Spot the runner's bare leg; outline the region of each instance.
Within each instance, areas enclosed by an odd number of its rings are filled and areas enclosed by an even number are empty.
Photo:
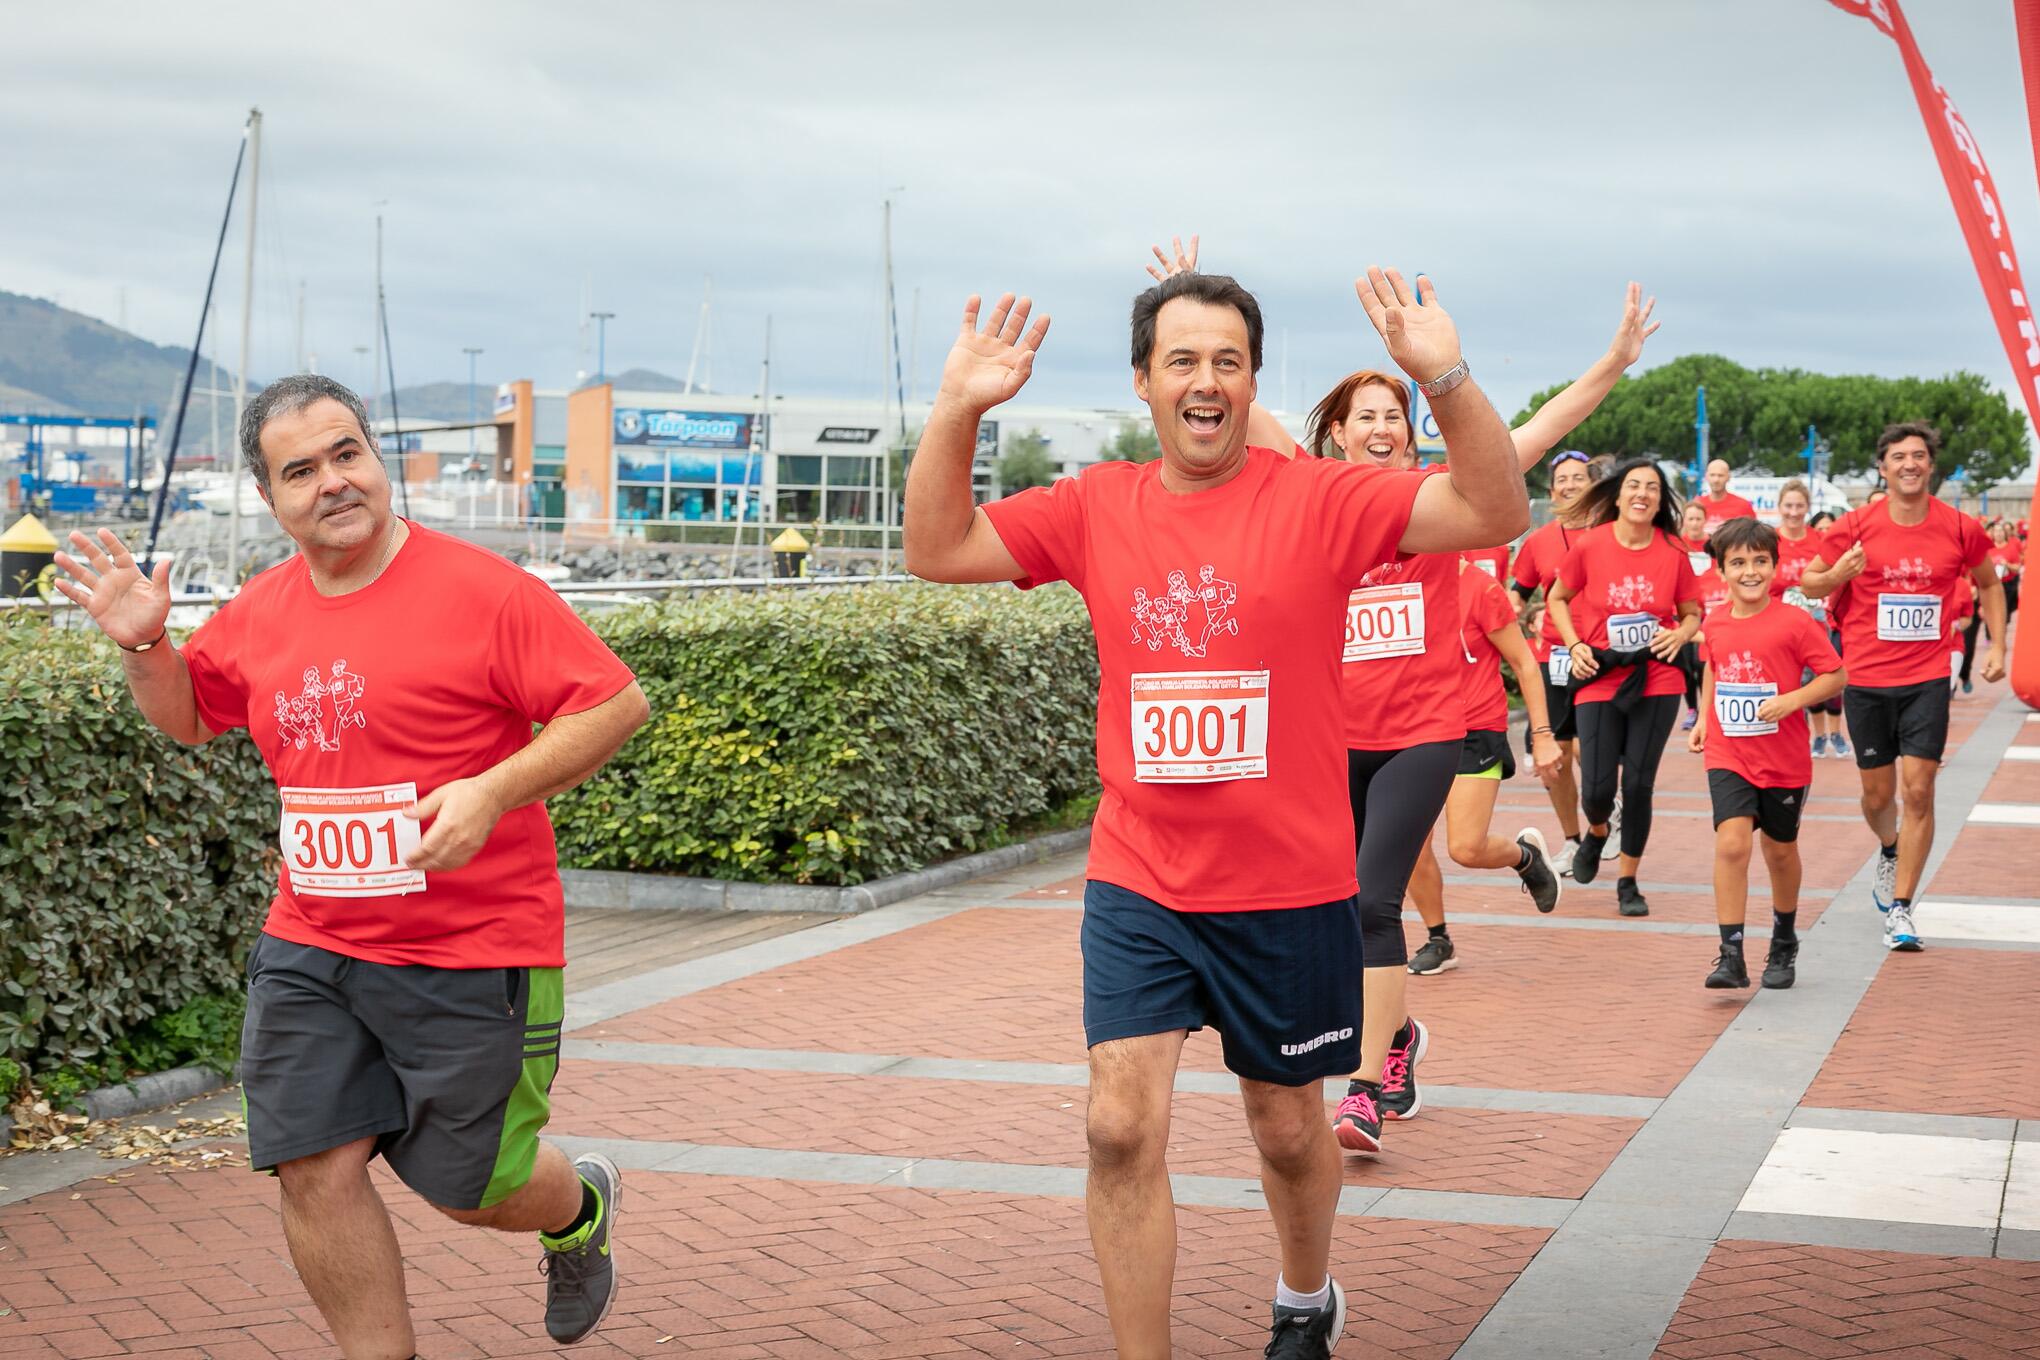
[[[1414,904],[1427,929],[1445,925],[1445,910],[1442,898],[1443,886],[1442,874],[1435,854],[1428,840],[1413,869],[1406,892],[1408,901]]]
[[[1090,1158],[1085,1200],[1088,1221],[1118,1355],[1124,1360],[1167,1360],[1170,1354],[1170,1307],[1176,1251],[1176,1225],[1166,1163],[1173,1081],[1187,1032],[1179,1031],[1105,1042],[1091,1047],[1087,1137]],[[1323,1125],[1321,1097],[1313,1107],[1313,1116]]]
[[[278,1166],[284,1231],[293,1263],[346,1360],[405,1360],[416,1351],[406,1296],[403,1259],[388,1213],[367,1172],[376,1141],[363,1139]]]
[[[1353,1074],[1354,1078],[1379,1084],[1388,1051],[1407,1018],[1406,1001],[1407,970],[1403,963],[1363,969],[1363,1011],[1360,1066]]]
[[[1577,837],[1581,832],[1579,791],[1575,772],[1578,756],[1577,740],[1567,740],[1559,744],[1562,753],[1560,763],[1552,774],[1543,781],[1561,826],[1562,833],[1568,840]]]
[[[1896,897],[1912,900],[1916,895],[1935,836],[1935,794],[1939,765],[1937,761],[1902,755],[1898,762],[1904,812],[1898,829],[1899,845]]]
[[[1261,1156],[1263,1190],[1275,1222],[1282,1253],[1282,1278],[1291,1290],[1314,1294],[1325,1283],[1332,1231],[1342,1179],[1342,1159],[1335,1134],[1325,1120],[1322,1082],[1292,1087],[1240,1079],[1248,1121]],[[1379,971],[1402,973],[1401,967]]]

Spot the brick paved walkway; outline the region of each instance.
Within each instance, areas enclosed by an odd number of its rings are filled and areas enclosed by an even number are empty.
[[[1887,957],[1862,883],[1871,842],[1856,816],[1853,766],[1822,761],[1809,811],[1801,985],[1791,993],[1706,993],[1699,985],[1713,958],[1710,834],[1700,762],[1675,746],[1665,761],[1657,835],[1643,872],[1651,918],[1616,917],[1611,873],[1540,918],[1505,876],[1447,875],[1461,968],[1410,984],[1411,1005],[1433,1030],[1423,1117],[1391,1129],[1379,1161],[1349,1161],[1334,1263],[1354,1302],[1346,1356],[2033,1356],[2040,1345],[2040,830],[1966,819],[1974,803],[2040,806],[2040,724],[1992,686],[1958,702],[1935,869],[1921,911],[1928,952]],[[1081,1207],[1085,1094],[1078,1009],[1080,856],[576,992],[552,1133],[612,1154],[628,1171],[619,1308],[586,1354],[746,1357],[1106,1356],[1110,1347]],[[10,1360],[133,1354],[226,1360],[334,1356],[282,1248],[273,1181],[244,1172],[140,1172],[0,1200],[0,1351]],[[1182,1221],[1176,1343],[1184,1356],[1259,1354],[1275,1262],[1238,1098],[1208,1034],[1188,1046],[1169,1138]],[[448,1223],[379,1172],[404,1236],[422,1355],[447,1358],[546,1353],[533,1247]],[[1534,782],[1505,785],[1497,827],[1557,827]],[[0,1159],[0,1184],[24,1180],[19,1159]],[[1751,919],[1768,920],[1759,870]]]

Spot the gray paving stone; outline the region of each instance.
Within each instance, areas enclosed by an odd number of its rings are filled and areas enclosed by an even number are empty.
[[[1809,1107],[1802,1107],[1791,1114],[1790,1127],[1991,1139],[2013,1139],[2018,1123],[2012,1119]]]
[[[1997,1236],[1994,1254],[2001,1259],[2025,1261],[2040,1261],[2040,1230],[2001,1229]]]
[[[1919,1224],[1795,1214],[1736,1212],[1722,1234],[1724,1238],[1918,1254],[1987,1257],[1993,1254],[1993,1229]]]
[[[1579,1202],[1568,1199],[1441,1191],[1391,1187],[1367,1211],[1371,1216],[1444,1222],[1556,1228],[1567,1221]]]

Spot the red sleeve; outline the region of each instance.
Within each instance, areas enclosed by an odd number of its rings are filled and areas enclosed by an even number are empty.
[[[1571,593],[1577,595],[1584,590],[1587,579],[1587,564],[1585,559],[1589,541],[1584,539],[1565,555],[1556,574],[1557,580],[1564,584]]]
[[[1490,634],[1515,622],[1516,612],[1503,589],[1480,572],[1472,614],[1473,618],[1482,634]],[[1470,575],[1475,573],[1461,573],[1462,588]]]
[[[237,663],[240,610],[236,601],[230,601],[199,626],[180,649],[191,678],[198,715],[208,729],[216,734],[249,725],[248,697]]]
[[[1988,557],[1993,546],[1989,537],[1976,517],[1962,512],[1960,534],[1963,553],[1964,570],[1973,572]]]
[[[1100,475],[1089,472],[1077,477],[1060,478],[1046,488],[1030,488],[987,504],[984,509],[1001,541],[1026,575],[1016,583],[1022,590],[1064,579],[1081,590],[1084,577],[1084,476]]]
[[[1324,469],[1317,487],[1315,505],[1319,514],[1319,531],[1336,578],[1343,584],[1355,586],[1366,573],[1386,562],[1404,559],[1398,545],[1410,522],[1416,495],[1425,478],[1444,470],[1397,471],[1333,460],[1314,460]]]
[[[1830,674],[1841,667],[1842,662],[1832,643],[1827,630],[1804,611],[1795,609],[1797,628],[1800,634],[1800,646],[1801,664],[1814,672],[1816,676]]]
[[[1527,595],[1538,589],[1541,582],[1540,571],[1540,546],[1547,541],[1534,534],[1525,540],[1515,556],[1512,580],[1520,593]]]
[[[539,724],[594,708],[621,693],[636,677],[557,593],[539,579],[518,571],[523,580],[513,583],[496,621],[487,678],[492,693],[510,709]]]

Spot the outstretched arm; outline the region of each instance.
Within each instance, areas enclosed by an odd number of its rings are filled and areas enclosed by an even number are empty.
[[[1045,315],[1026,327],[1031,301],[1005,293],[995,305],[983,331],[978,330],[979,296],[973,295],[966,301],[960,334],[944,366],[942,382],[908,473],[902,531],[906,570],[925,580],[954,583],[1010,581],[1025,575],[972,497],[971,475],[978,425],[985,411],[1014,396],[1024,385],[1051,320]]]
[[[1579,378],[1553,397],[1511,433],[1521,469],[1528,471],[1555,445],[1593,413],[1625,370],[1640,357],[1644,343],[1662,324],[1650,320],[1656,298],[1642,299],[1640,284],[1631,281],[1627,287],[1623,317],[1607,352]]]
[[[72,549],[82,557],[59,551],[53,560],[71,579],[57,578],[56,588],[85,611],[97,627],[121,648],[124,674],[138,709],[152,725],[183,745],[202,745],[215,735],[198,715],[195,693],[187,663],[167,637],[166,626],[171,604],[168,561],[158,562],[153,576],[144,576],[123,543],[110,529],[99,528],[94,539],[74,530],[68,536]]]

